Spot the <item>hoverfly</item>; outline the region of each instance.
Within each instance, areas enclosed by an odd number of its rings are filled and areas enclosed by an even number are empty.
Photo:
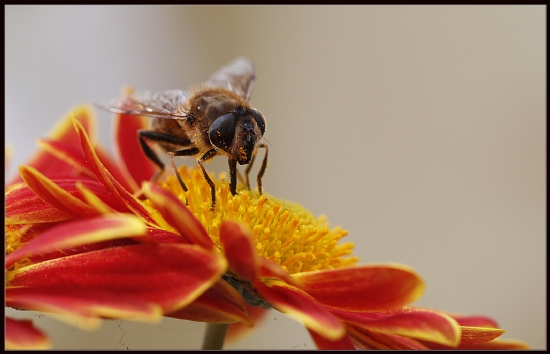
[[[245,183],[250,190],[248,176],[259,147],[266,149],[262,165],[257,176],[258,191],[262,194],[262,185],[261,180],[267,166],[268,149],[266,145],[260,142],[265,132],[266,120],[262,114],[248,104],[257,73],[254,65],[248,58],[240,57],[216,71],[204,84],[197,88],[186,90],[171,90],[156,92],[131,93],[115,99],[105,104],[97,104],[102,108],[114,113],[152,117],[151,130],[138,130],[139,143],[147,157],[161,169],[153,176],[152,181],[156,180],[164,171],[164,164],[149,144],[158,144],[168,155],[170,164],[182,188],[186,193],[187,189],[173,161],[173,156],[195,156],[205,178],[211,189],[212,211],[216,203],[215,186],[204,167],[204,163],[217,155],[227,155],[230,174],[230,190],[233,195],[237,194],[236,190],[237,176],[237,164],[248,165],[245,171]]]

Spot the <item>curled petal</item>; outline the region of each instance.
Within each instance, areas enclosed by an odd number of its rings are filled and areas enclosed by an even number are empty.
[[[408,266],[388,263],[376,265],[363,265],[312,272],[306,272],[293,275],[294,278],[301,282],[303,289],[318,301],[326,305],[337,308],[358,311],[387,310],[403,306],[416,300],[423,294],[424,284],[418,273]]]
[[[229,264],[230,269],[242,278],[251,281],[256,281],[258,269],[259,257],[256,253],[252,244],[252,237],[248,228],[241,224],[230,220],[228,220],[221,224],[220,233],[220,241]]]
[[[312,297],[305,292],[295,287],[279,281],[266,281],[265,285],[258,281],[254,285],[261,295],[265,299],[275,308],[281,312],[285,313],[294,318],[303,321],[304,325],[313,331],[325,338],[334,341],[342,338],[345,333],[345,326],[340,322],[338,318],[328,311],[326,307],[319,303]]]
[[[11,272],[10,287],[25,287],[39,289],[45,288],[56,289],[59,295],[74,290],[85,290],[94,293],[102,293],[111,294],[107,298],[116,298],[129,301],[133,299],[161,305],[163,312],[172,312],[190,303],[216,282],[226,269],[227,265],[223,257],[195,245],[177,244],[147,244],[116,247],[59,258],[23,267]]]
[[[52,206],[75,218],[84,217],[92,217],[100,214],[93,208],[57,185],[52,181],[32,167],[22,166],[20,168],[20,174],[27,184],[43,201]]]
[[[420,309],[409,307],[402,308],[383,312],[364,312],[348,311],[340,309],[331,309],[331,311],[347,323],[367,330],[371,332],[388,333],[426,340],[450,346],[455,348],[460,342],[461,331],[457,322],[449,316],[438,312],[425,309]]]
[[[22,258],[37,254],[42,254],[61,249],[72,247],[76,247],[87,244],[97,242],[135,235],[144,234],[146,230],[146,226],[137,218],[130,214],[117,214],[113,215],[107,215],[85,220],[80,220],[68,222],[46,231],[42,234],[22,247],[6,256],[6,268],[10,268],[15,262]]]
[[[183,204],[174,195],[152,183],[143,182],[143,191],[146,197],[150,199],[166,222],[176,230],[191,243],[199,245],[207,249],[212,249],[214,245],[203,226]]]
[[[30,320],[18,320],[6,317],[5,320],[5,349],[10,350],[19,350],[24,349],[28,350],[45,349],[51,349],[51,344],[47,338],[42,332],[35,328]]]
[[[81,142],[82,149],[86,158],[97,177],[113,194],[121,203],[125,205],[145,222],[152,225],[156,225],[155,221],[150,216],[145,207],[116,180],[102,163],[96,153],[86,132],[81,124],[75,119],[73,123]]]

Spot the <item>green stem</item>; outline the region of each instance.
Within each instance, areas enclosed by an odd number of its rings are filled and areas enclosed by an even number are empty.
[[[223,349],[224,341],[229,325],[227,324],[218,324],[208,323],[207,326],[206,332],[203,343],[202,348],[204,350],[218,350]]]

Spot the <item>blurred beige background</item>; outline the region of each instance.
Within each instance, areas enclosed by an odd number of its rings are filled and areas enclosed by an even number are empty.
[[[251,103],[266,116],[270,158],[264,184],[267,193],[299,202],[317,214],[327,214],[331,224],[346,227],[362,262],[401,262],[415,267],[425,279],[428,288],[417,305],[452,311],[492,316],[507,331],[502,338],[522,338],[535,349],[546,349],[546,67],[546,8],[542,6],[51,6],[5,6],[5,115],[6,142],[14,151],[9,171],[10,177],[35,149],[34,141],[48,132],[54,123],[76,103],[114,97],[126,83],[139,90],[181,88],[205,80],[215,69],[242,54],[255,60],[259,73]],[[43,315],[6,309],[7,314],[31,319],[51,336],[56,349],[199,349],[205,324],[167,319],[159,325],[105,320],[99,331],[88,333]],[[273,310],[249,337],[226,347],[236,349],[310,349],[315,348],[302,325]],[[110,114],[98,112],[102,143],[110,147]],[[208,166],[211,171],[227,171],[225,159],[219,159]]]

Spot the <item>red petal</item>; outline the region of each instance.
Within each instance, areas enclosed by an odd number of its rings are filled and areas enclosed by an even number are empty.
[[[132,115],[116,114],[114,117],[115,121],[114,129],[115,138],[116,142],[115,147],[119,159],[122,165],[121,167],[127,171],[139,185],[144,181],[149,181],[158,169],[158,168],[144,153],[138,141],[137,131],[141,129],[145,129],[149,128],[149,119],[145,117]]]
[[[349,337],[345,336],[341,339],[332,341],[325,338],[319,335],[315,332],[309,329],[308,330],[318,349],[323,350],[355,350],[355,347],[349,338]]]
[[[38,197],[34,191],[24,184],[20,184],[15,186],[6,193],[6,225],[56,222],[74,218],[59,210],[51,206]],[[128,212],[124,205],[120,204],[113,196],[99,181],[92,180],[58,179],[51,181],[63,190],[91,205],[94,209],[98,210],[97,206],[91,204],[83,194],[82,187],[92,193],[98,198],[108,207],[119,212]]]
[[[17,320],[6,317],[5,320],[5,349],[10,350],[19,350],[24,349],[28,350],[45,349],[51,349],[51,344],[46,336],[40,331],[34,327],[32,321],[28,320]]]
[[[298,273],[293,276],[304,285],[301,287],[318,301],[326,305],[343,309],[361,311],[384,310],[400,307],[416,300],[420,297],[424,289],[423,281],[413,269],[405,265],[391,264],[381,264],[377,265],[362,265],[314,272]]]
[[[156,228],[148,227],[146,236],[142,237],[133,237],[131,238],[141,243],[178,243],[189,244],[189,242],[181,235],[165,230]]]
[[[364,349],[379,349],[386,350],[390,349],[405,350],[425,350],[430,348],[415,339],[402,336],[385,333],[377,333],[355,326],[347,325],[347,331],[348,335],[359,348]]]
[[[92,169],[98,178],[113,194],[122,204],[126,205],[129,209],[146,222],[151,225],[157,225],[150,216],[144,206],[131,194],[112,176],[99,159],[84,129],[80,123],[75,120],[74,123],[75,128],[80,138],[83,151]]]
[[[64,223],[54,228],[49,229],[36,238],[17,250],[6,256],[6,268],[9,268],[19,259],[37,254],[42,254],[65,248],[82,246],[91,243],[114,239],[135,235],[144,234],[146,230],[145,225],[137,218],[130,214],[115,214],[102,216],[91,219],[73,221]]]
[[[28,264],[33,264],[50,260],[58,258],[66,257],[72,255],[84,253],[92,251],[100,250],[113,247],[117,247],[130,245],[134,245],[137,243],[131,238],[127,238],[123,239],[120,239],[104,241],[86,244],[86,245],[76,247],[66,248],[42,254],[34,254],[29,257],[30,263]]]
[[[365,312],[349,311],[338,309],[332,309],[331,311],[347,323],[355,325],[373,332],[394,334],[406,336],[418,339],[422,339],[447,345],[454,347],[458,345],[460,341],[460,328],[454,319],[444,314],[425,309],[420,309],[409,307],[402,308],[383,312]]]
[[[486,328],[474,327],[462,326],[461,344],[475,344],[487,342],[491,341],[497,338],[503,334],[506,330],[495,328]]]
[[[254,285],[262,297],[266,300],[275,308],[280,311],[300,320],[310,329],[322,336],[330,340],[334,340],[341,339],[345,333],[345,328],[342,322],[339,321],[337,317],[330,313],[326,307],[319,303],[312,297],[305,292],[297,288],[279,281],[266,281],[266,286],[257,281]]]
[[[146,197],[150,199],[165,221],[170,225],[192,244],[197,244],[207,249],[211,249],[215,246],[203,226],[194,216],[182,203],[178,198],[164,189],[152,183],[143,182],[143,191]]]
[[[476,350],[526,350],[530,349],[529,345],[524,342],[519,340],[507,339],[498,339],[492,341],[483,343],[475,344],[463,344],[459,345],[459,349]]]
[[[240,294],[229,284],[221,280],[195,300],[195,301],[184,308],[172,313],[165,315],[169,317],[211,323],[234,323],[236,322],[244,324],[248,327],[252,326],[251,319],[248,317],[246,304]]]
[[[116,209],[115,208],[121,208],[117,211],[127,212],[128,210],[117,201],[112,198],[108,198],[117,206],[114,208],[106,203],[101,197],[105,197],[106,196],[102,193],[99,195],[86,186],[80,180],[75,183],[76,188],[79,192],[83,201],[84,201],[93,208],[100,214],[110,214],[115,213]],[[112,196],[109,192],[102,188],[102,191],[106,192],[108,197]],[[65,189],[69,192],[71,190]],[[101,187],[105,187],[102,184]]]
[[[223,257],[194,245],[176,244],[146,244],[110,248],[56,259],[21,268],[11,272],[10,287],[31,287],[38,290],[45,289],[55,289],[60,296],[71,290],[87,290],[92,294],[101,293],[110,294],[110,302],[115,298],[129,301],[133,299],[158,304],[162,307],[164,312],[172,312],[190,303],[215,283],[224,272],[227,265]],[[96,301],[103,301],[106,297],[104,296]],[[13,298],[12,301],[18,301],[18,298]]]
[[[78,316],[112,318],[123,319],[138,318],[153,321],[157,319],[163,314],[160,306],[145,299],[104,289],[86,288],[75,288],[60,286],[31,286],[29,287],[6,287],[6,305],[13,308]]]
[[[130,175],[120,169],[119,164],[114,161],[109,154],[100,147],[96,145],[95,151],[99,159],[105,167],[111,174],[121,185],[125,189],[133,193],[139,190],[139,186],[133,179]]]
[[[80,144],[70,145],[64,142],[46,140],[44,139],[39,141],[39,145],[46,151],[50,152],[54,156],[65,162],[68,166],[73,166],[73,170],[80,171],[81,173],[95,178],[96,177],[92,170],[90,169],[82,151]],[[96,145],[95,150],[100,160],[113,176],[122,184],[124,188],[133,192],[139,189],[139,187],[131,177],[121,172],[119,167],[105,151]],[[64,177],[69,176],[77,177],[74,172],[70,173],[66,173]]]
[[[251,281],[256,281],[258,269],[258,256],[255,252],[252,242],[252,238],[249,228],[237,222],[231,220],[227,220],[222,223],[220,230],[220,241],[229,264],[230,269],[241,278]]]
[[[379,338],[375,339],[370,331],[360,328],[356,328],[348,324],[347,327],[347,336],[350,338],[357,348],[361,349],[374,350],[378,350],[401,349],[397,346],[394,346],[386,340],[384,334],[379,334]]]
[[[258,274],[258,278],[269,278],[281,280],[287,283],[295,286],[300,287],[300,284],[285,270],[278,264],[261,257],[258,258],[260,264],[260,268]]]
[[[498,330],[492,329],[484,329],[489,331],[488,333],[475,335],[478,339],[472,340],[471,333],[468,334],[468,330],[466,330],[466,334],[469,338],[459,344],[456,349],[466,350],[523,350],[530,349],[528,345],[523,341],[511,339],[495,339],[491,340],[491,338],[498,337],[502,332],[499,333]],[[420,341],[430,349],[441,350],[455,349],[451,347],[436,343],[425,341]]]
[[[66,220],[74,218],[73,217],[47,204],[41,199],[25,184],[19,184],[8,191],[5,196],[5,218],[6,225],[25,224],[55,222]]]
[[[20,166],[20,174],[27,184],[43,201],[68,215],[69,215],[75,218],[84,217],[93,217],[99,215],[99,214],[96,210],[57,185],[34,168],[25,166]]]
[[[42,139],[37,142],[40,147],[66,164],[71,167],[71,170],[63,172],[66,174],[62,177],[72,177],[76,179],[77,176],[74,171],[79,171],[79,172],[95,179],[95,175],[89,168],[86,160],[78,143],[71,145],[65,142],[45,139]]]

